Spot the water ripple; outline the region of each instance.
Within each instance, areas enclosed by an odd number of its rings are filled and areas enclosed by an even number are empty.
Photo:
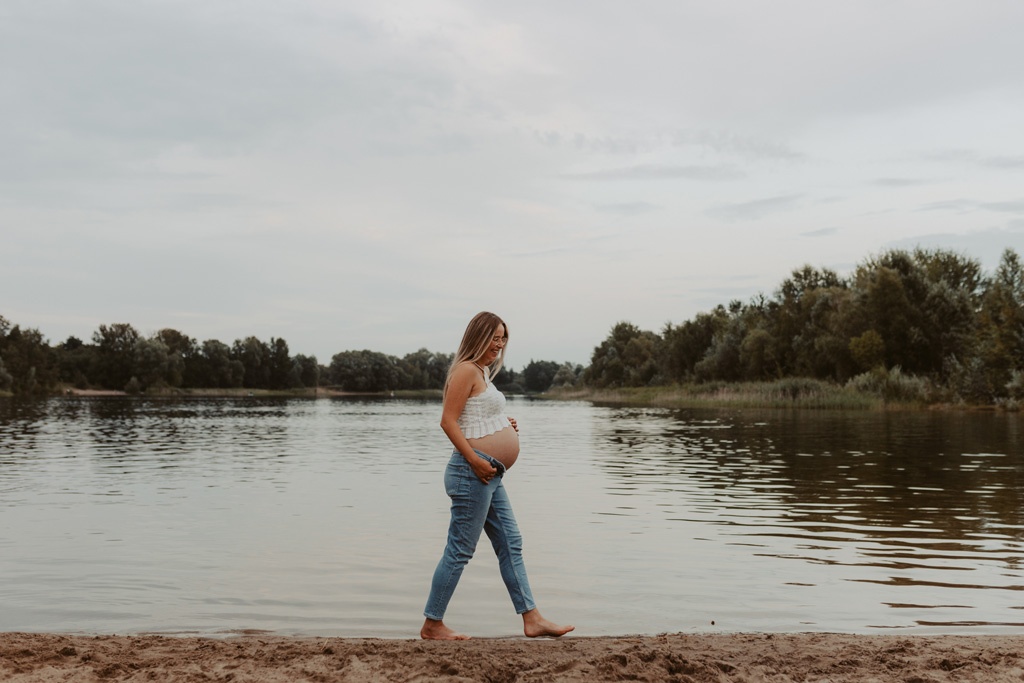
[[[508,411],[520,420],[523,455],[506,480],[528,543],[531,577],[547,611],[568,614],[592,634],[706,629],[712,621],[727,629],[867,631],[892,628],[925,632],[991,632],[1019,627],[1024,580],[1024,464],[1018,416],[637,409],[510,399]],[[240,399],[228,400],[70,399],[28,402],[0,400],[0,630],[224,633],[252,630],[333,635],[413,636],[430,571],[444,541],[448,510],[440,476],[451,448],[437,427],[438,403],[417,401]],[[515,632],[491,558],[471,562],[452,609],[460,624],[484,636]]]

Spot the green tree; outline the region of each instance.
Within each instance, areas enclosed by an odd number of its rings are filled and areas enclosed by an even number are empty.
[[[422,348],[417,351],[406,355],[400,361],[405,375],[408,379],[407,384],[404,388],[418,390],[427,389],[429,382],[427,369],[431,358],[433,354],[425,348]]]
[[[272,338],[268,347],[269,352],[268,361],[268,388],[277,389],[296,388],[293,384],[293,362],[290,355],[287,342],[281,338]]]
[[[569,362],[565,362],[559,367],[552,380],[551,386],[556,387],[567,387],[574,386],[579,380],[584,370],[583,366]]]
[[[607,388],[644,386],[653,382],[658,375],[659,368],[657,360],[661,352],[661,338],[652,332],[641,330],[629,322],[620,322],[613,326],[609,335],[593,352],[590,366],[585,373],[585,383],[600,388]]]
[[[31,328],[23,329],[18,325],[11,326],[7,320],[0,317],[0,356],[3,360],[5,377],[4,382],[14,394],[35,394],[51,392],[56,388],[59,370],[56,355],[39,330]]]
[[[320,371],[320,367],[315,356],[307,356],[300,354],[292,358],[292,368],[289,380],[289,388],[315,388],[319,386]]]
[[[232,357],[232,349],[226,344],[215,339],[203,341],[200,350],[200,357],[197,363],[198,368],[195,372],[196,382],[189,386],[217,388],[238,388],[243,386],[245,374],[245,367],[241,361]]]
[[[397,359],[382,353],[368,350],[339,352],[333,356],[329,370],[330,380],[344,391],[359,392],[381,392],[402,388],[403,376]]]
[[[777,344],[769,331],[762,325],[748,331],[740,344],[739,353],[739,358],[744,378],[750,380],[765,380],[779,376],[779,363],[775,352]]]
[[[849,344],[851,356],[860,369],[865,371],[884,366],[885,356],[885,344],[880,334],[872,329],[850,340]]]
[[[101,325],[93,335],[93,341],[96,346],[96,373],[95,380],[101,387],[120,390],[124,389],[134,374],[135,346],[141,337],[132,325],[125,323],[115,323],[109,326]]]
[[[200,348],[196,340],[177,330],[170,328],[163,328],[157,332],[154,338],[159,340],[166,346],[170,365],[170,375],[167,379],[169,386],[198,386],[196,374],[200,364]]]
[[[920,263],[925,273],[928,289],[923,306],[923,322],[926,336],[930,339],[928,363],[934,367],[940,367],[945,359],[951,357],[967,359],[975,358],[977,351],[977,312],[981,303],[984,279],[980,262],[961,254],[946,250],[931,250],[917,249],[914,253],[915,260]]]
[[[13,386],[13,377],[6,369],[1,355],[0,358],[0,391],[9,392]]]
[[[254,336],[250,336],[243,340],[236,340],[233,345],[231,358],[240,362],[244,371],[243,387],[248,388],[257,388],[264,389],[270,386],[271,374],[271,351],[269,346]]]
[[[442,389],[446,378],[448,368],[453,358],[453,354],[434,353],[425,348],[422,348],[403,357],[401,363],[404,372],[408,379],[408,385],[402,388],[415,389]]]
[[[741,346],[747,331],[747,323],[742,302],[733,300],[729,306],[727,322],[715,335],[703,358],[694,367],[695,376],[702,381],[714,380],[737,381],[743,378],[743,366],[741,362]]]
[[[695,367],[707,354],[716,336],[722,332],[728,324],[729,316],[724,306],[718,305],[713,311],[698,313],[693,320],[684,322],[676,327],[668,323],[663,330],[663,357],[659,364],[668,379],[678,382],[695,379]]]
[[[64,342],[57,346],[55,350],[58,358],[59,380],[81,389],[88,388],[96,371],[97,357],[96,347],[90,344],[86,344],[80,339],[74,336],[69,336]]]
[[[492,380],[496,387],[505,394],[519,394],[524,393],[524,382],[521,373],[514,370],[507,366],[503,366],[499,372]]]
[[[134,378],[139,389],[143,391],[153,388],[174,387],[181,384],[183,361],[178,353],[172,353],[160,336],[156,335],[148,339],[140,339],[136,344],[135,349]]]
[[[962,362],[974,356],[976,313],[980,300],[982,279],[980,265],[977,261],[949,251],[916,249],[912,252],[894,249],[862,263],[854,273],[855,305],[851,316],[855,328],[851,338],[873,328],[884,341],[886,367],[900,366],[905,373],[941,375],[949,357]]]
[[[818,269],[806,265],[796,270],[781,284],[768,308],[768,328],[774,340],[773,357],[780,376],[801,376],[821,378],[845,379],[852,371],[847,349],[848,343],[843,317],[849,298],[848,284],[830,269]]]
[[[522,373],[525,387],[527,391],[539,393],[546,391],[551,387],[555,376],[561,366],[557,363],[552,361],[536,361],[531,359],[530,363],[523,369]]]
[[[1024,267],[1015,251],[1008,249],[1002,254],[999,265],[984,289],[977,318],[977,328],[978,356],[984,368],[988,385],[996,396],[1011,395],[1010,384],[1015,381],[1013,372],[1024,369]]]

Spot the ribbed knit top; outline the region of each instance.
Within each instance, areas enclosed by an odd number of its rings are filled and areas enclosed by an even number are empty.
[[[467,399],[463,410],[457,421],[465,437],[471,439],[483,437],[501,430],[510,425],[508,418],[504,414],[506,402],[504,395],[486,378],[487,387],[484,392]]]

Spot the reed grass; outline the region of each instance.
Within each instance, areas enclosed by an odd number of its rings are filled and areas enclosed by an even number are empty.
[[[420,390],[394,390],[394,397],[406,399],[432,399],[440,400],[443,396],[442,390],[438,389],[424,389]]]
[[[837,384],[803,378],[787,378],[770,382],[759,382],[688,384],[648,387],[607,389],[574,388],[566,387],[549,390],[543,397],[558,400],[585,400],[597,403],[675,407],[793,408],[812,409],[849,410],[879,409],[885,406],[884,398]]]
[[[176,388],[164,387],[162,388],[150,388],[145,391],[134,395],[139,397],[162,398],[300,398],[312,398],[325,395],[323,391],[312,388],[271,390],[267,389],[245,388]]]
[[[385,398],[420,399],[440,399],[442,395],[441,390],[402,390],[375,392],[349,392],[330,387],[320,387],[316,389],[312,388],[277,390],[232,388],[228,389],[208,389],[194,388],[163,390],[155,395],[205,397],[297,397],[302,398],[358,396]],[[145,395],[154,395],[147,392]]]

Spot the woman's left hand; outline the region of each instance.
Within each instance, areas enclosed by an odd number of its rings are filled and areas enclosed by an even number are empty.
[[[509,422],[515,431],[518,433],[518,428],[517,421],[514,419],[516,418],[508,417]]]

